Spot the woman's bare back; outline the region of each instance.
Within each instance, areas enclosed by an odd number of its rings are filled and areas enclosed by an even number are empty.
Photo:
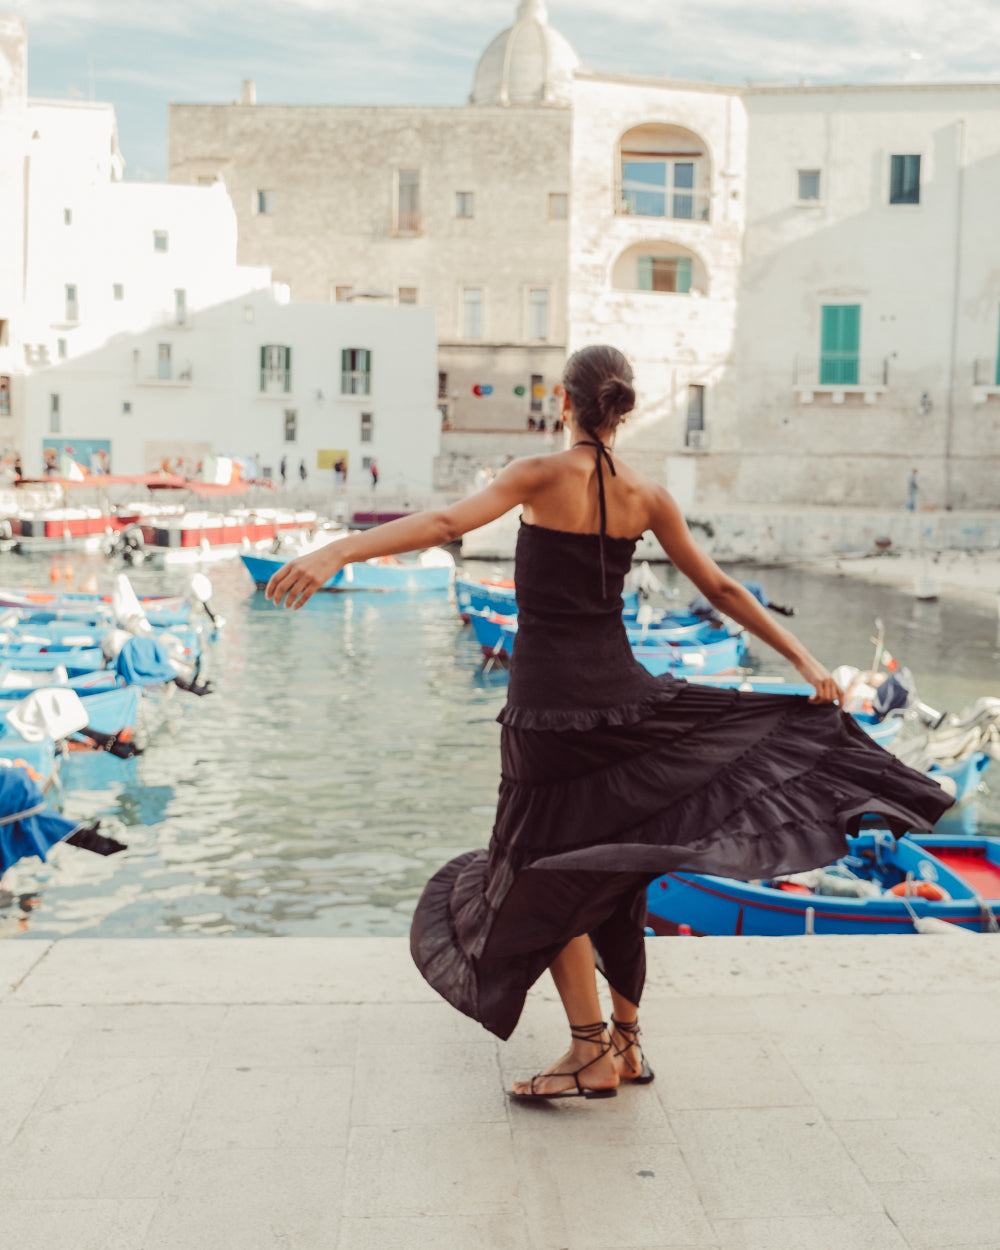
[[[539,473],[538,486],[524,502],[522,515],[528,523],[567,532],[596,533],[599,529],[600,512],[597,458],[602,454],[594,443],[583,441],[567,451],[538,459]],[[650,526],[650,482],[641,474],[609,451],[602,465],[606,512],[606,533],[612,537],[636,538]]]

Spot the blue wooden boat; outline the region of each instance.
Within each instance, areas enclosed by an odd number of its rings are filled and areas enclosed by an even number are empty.
[[[738,668],[746,653],[746,643],[743,634],[731,635],[726,634],[723,638],[711,642],[661,647],[653,645],[639,645],[632,648],[634,658],[653,675],[670,673],[682,678],[695,673],[714,674],[729,672]]]
[[[15,609],[23,622],[42,623],[53,621],[66,621],[107,625],[113,621],[114,613],[111,596],[74,592],[57,593],[39,590],[22,590],[0,589],[0,610]],[[142,597],[139,601],[150,622],[162,625],[186,623],[190,619],[191,603],[183,596]]]
[[[47,649],[24,647],[0,647],[0,663],[6,663],[23,671],[51,672],[58,668],[65,669],[69,677],[98,670],[104,667],[104,656],[100,647],[55,647]]]
[[[828,934],[911,933],[928,929],[927,920],[948,922],[973,932],[997,931],[996,915],[1000,912],[1000,839],[955,837],[944,835],[910,835],[898,840],[882,829],[849,838],[850,853],[826,869],[771,882],[745,882],[704,874],[670,873],[653,881],[647,891],[648,925],[656,933],[673,933],[683,924],[694,934],[783,936],[807,933]]]
[[[349,564],[323,585],[322,590],[333,592],[364,591],[383,592],[389,591],[415,593],[447,591],[453,582],[454,565],[430,563],[425,565],[417,561],[391,563],[373,561]],[[290,561],[279,557],[242,554],[241,559],[259,591],[263,590],[273,574]]]
[[[502,615],[516,615],[518,611],[513,580],[478,578],[457,574],[454,583],[457,603],[460,614],[467,621],[469,611],[492,612]],[[638,596],[633,591],[626,591],[623,595],[623,618],[634,620],[639,606]],[[688,613],[681,613],[678,624],[697,624],[700,619]]]

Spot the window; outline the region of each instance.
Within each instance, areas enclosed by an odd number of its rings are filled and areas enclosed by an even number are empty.
[[[547,341],[549,333],[548,325],[549,315],[549,293],[547,289],[539,288],[531,288],[529,292],[528,319],[528,338],[532,341]]]
[[[172,369],[171,344],[167,343],[159,343],[157,346],[157,379],[167,381],[172,380]]]
[[[348,395],[369,395],[371,391],[371,351],[367,349],[342,349],[342,366],[341,393]]]
[[[703,441],[705,410],[704,406],[705,388],[704,384],[689,384],[688,389],[688,398],[686,422],[686,446],[699,446]]]
[[[7,319],[0,319],[0,346],[8,346],[8,323]]]
[[[65,287],[65,318],[67,322],[78,321],[79,309],[77,292],[77,288],[75,284],[67,284]]]
[[[154,251],[165,253],[168,251],[169,243],[168,231],[156,230],[153,233],[153,243]]]
[[[130,401],[123,401],[122,406],[122,411],[123,415],[131,415],[132,411],[132,405]]]
[[[335,302],[345,302],[349,300],[353,292],[353,287],[348,285],[337,285],[335,288]]]
[[[421,227],[420,208],[420,171],[411,169],[399,169],[398,174],[397,217],[397,230],[401,233],[418,233]]]
[[[67,356],[67,340],[64,338],[57,338],[57,357],[64,360]]]
[[[859,370],[860,305],[823,305],[822,310],[822,329],[820,365],[820,384],[831,385],[857,385]]]
[[[116,301],[122,301],[124,298],[124,286],[120,283],[115,283],[113,286],[113,299]]]
[[[58,393],[50,393],[49,421],[49,433],[60,433],[61,425],[60,397]]]
[[[291,393],[291,348],[283,345],[267,345],[260,348],[260,390],[264,393]]]
[[[455,214],[457,218],[474,218],[474,192],[456,192],[456,210]]]
[[[462,294],[462,335],[468,339],[481,339],[483,334],[483,292],[481,287],[465,287]]]
[[[647,256],[638,258],[637,290],[686,294],[690,292],[692,275],[692,261],[690,257],[663,257]]]
[[[568,194],[564,193],[549,193],[548,198],[548,215],[550,220],[565,220],[568,216]]]
[[[255,194],[255,210],[258,215],[270,215],[274,213],[275,209],[275,191],[267,189],[258,189]]]
[[[64,225],[71,225],[73,217],[71,208],[64,208]]]
[[[894,205],[899,204],[920,204],[920,171],[921,159],[920,155],[892,155],[891,161],[889,203]]]
[[[0,416],[11,416],[11,380],[9,376],[0,376]]]
[[[373,443],[374,421],[374,417],[372,413],[360,413],[360,442],[365,443]]]
[[[182,326],[186,324],[187,320],[186,289],[179,288],[174,290],[175,302],[175,324]]]
[[[418,301],[418,288],[410,286],[408,287],[398,287],[398,301],[400,305],[416,305]]]
[[[448,399],[448,376],[447,372],[438,371],[438,399]]]
[[[798,198],[799,202],[812,201],[818,201],[820,197],[820,170],[798,170]]]
[[[543,375],[531,375],[530,404],[530,412],[535,413],[543,411],[543,400],[545,392]]]
[[[658,158],[651,156],[623,160],[622,192],[625,212],[641,216],[691,220],[695,219],[706,220],[708,216],[707,203],[701,203],[702,197],[695,194],[697,161],[690,159]]]
[[[297,439],[297,410],[285,409],[283,416],[283,441],[286,443],[294,443]]]

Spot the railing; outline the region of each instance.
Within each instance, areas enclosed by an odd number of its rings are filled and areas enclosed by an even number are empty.
[[[704,429],[687,429],[685,435],[685,447],[692,450],[708,450],[709,446],[709,442],[708,431]]]
[[[371,373],[363,370],[347,370],[341,372],[341,395],[369,396],[371,392]]]
[[[156,372],[151,372],[148,365],[145,371],[141,371],[137,381],[140,385],[157,386],[190,386],[193,381],[193,369],[190,362],[185,362],[177,365],[176,370],[172,365],[165,367],[158,361],[153,367]]]
[[[853,353],[841,352],[824,352],[818,357],[796,358],[793,367],[793,385],[798,388],[822,389],[863,388],[884,388],[888,386],[889,358],[863,358]]]
[[[974,361],[973,374],[973,386],[1000,387],[1000,358],[980,358]]]
[[[291,375],[289,370],[266,370],[260,370],[260,394],[283,397],[291,394]]]
[[[648,190],[640,191],[622,190],[617,215],[634,216],[646,219],[665,219],[679,221],[683,220],[705,222],[710,220],[711,195],[707,192],[692,190]]]

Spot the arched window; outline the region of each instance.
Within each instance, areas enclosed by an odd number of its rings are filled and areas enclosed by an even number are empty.
[[[682,295],[708,295],[708,275],[701,258],[689,249],[661,239],[632,245],[618,256],[611,269],[611,284],[614,289]]]
[[[633,128],[624,134],[620,142],[620,187],[619,212],[630,215],[677,220],[709,221],[711,173],[707,146],[696,134],[684,128],[657,123],[650,123]]]

